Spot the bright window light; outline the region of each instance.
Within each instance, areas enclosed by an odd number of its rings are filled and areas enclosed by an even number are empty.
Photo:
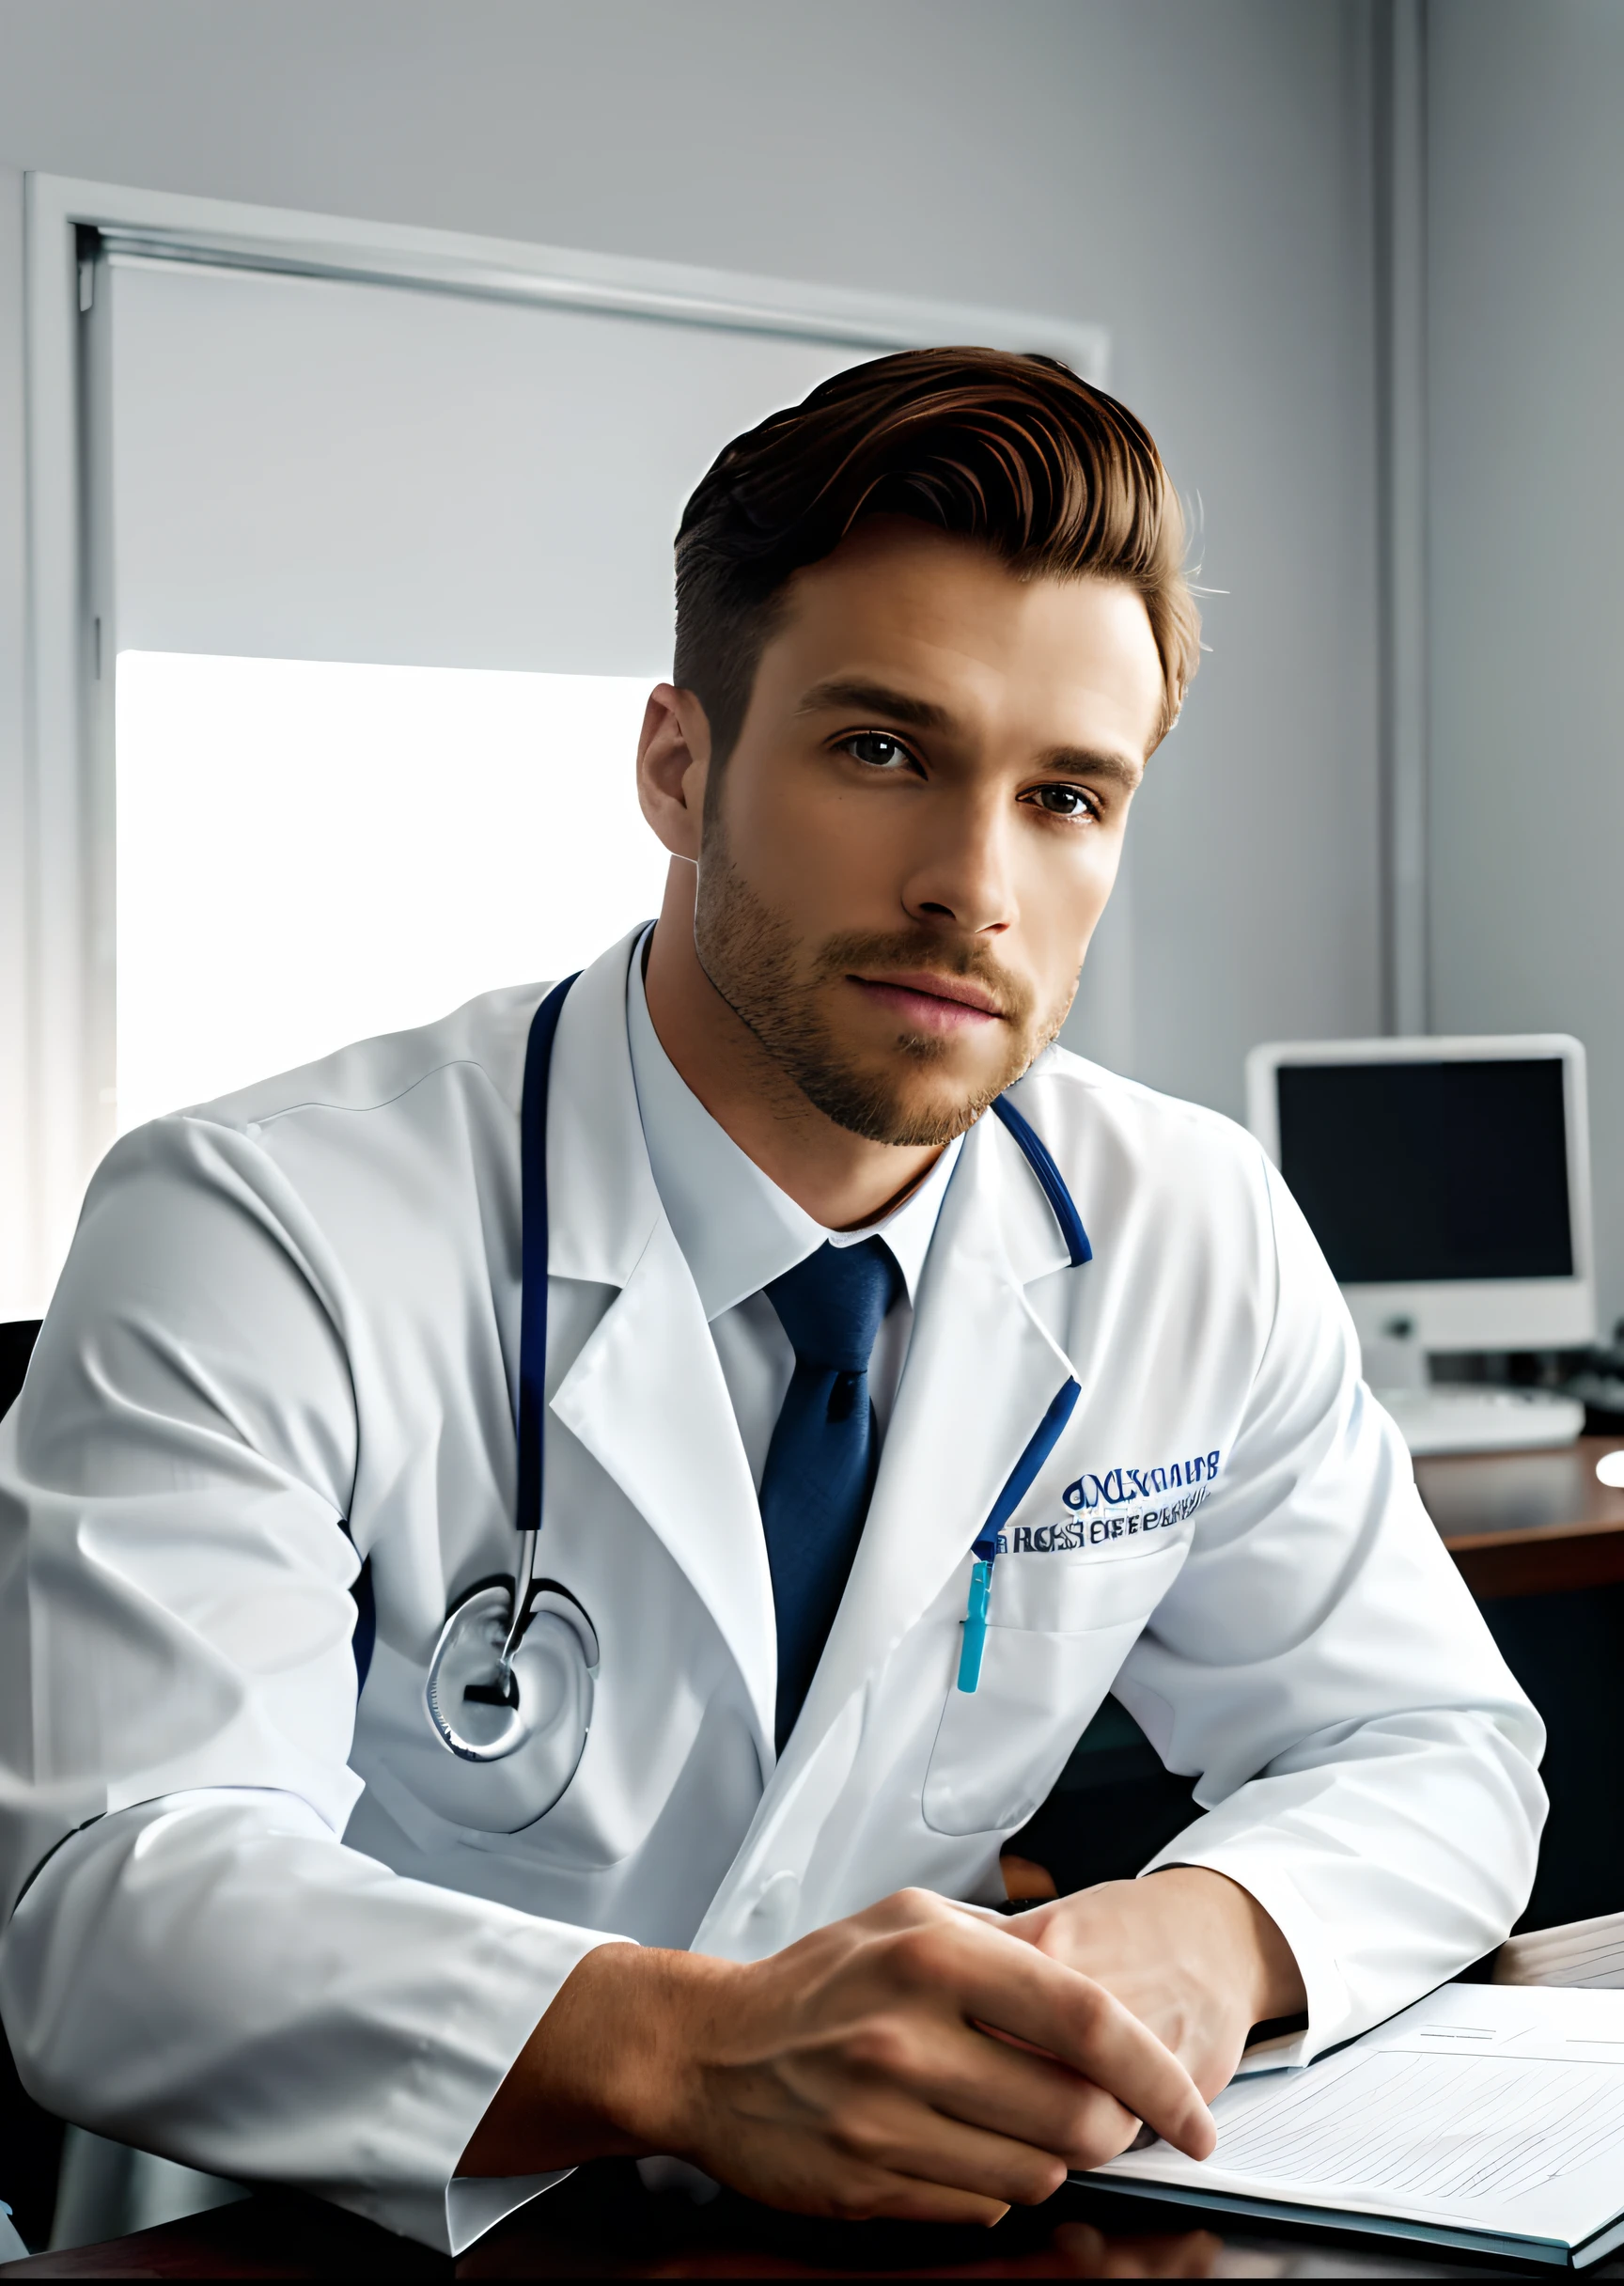
[[[637,809],[634,747],[651,677],[554,675],[127,651],[118,658],[117,703],[118,1129],[315,1058],[350,1041],[430,1021],[488,988],[557,978],[587,961],[659,904],[667,860]]]

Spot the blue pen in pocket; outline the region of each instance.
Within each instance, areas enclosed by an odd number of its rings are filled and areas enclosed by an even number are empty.
[[[1081,1391],[1075,1380],[1069,1380],[1060,1387],[1015,1465],[972,1549],[973,1563],[957,1679],[957,1690],[970,1694],[978,1689],[990,1617],[992,1578],[1000,1534],[1050,1455],[1072,1412]]]

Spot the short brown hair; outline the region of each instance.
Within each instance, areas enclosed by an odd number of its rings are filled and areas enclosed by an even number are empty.
[[[864,516],[898,513],[991,546],[1018,576],[1090,574],[1130,585],[1144,600],[1162,664],[1165,696],[1158,740],[1175,721],[1198,661],[1198,614],[1182,568],[1185,539],[1180,509],[1151,435],[1123,405],[1050,356],[951,347],[891,354],[842,371],[726,446],[689,500],[677,539],[676,681],[697,695],[710,723],[715,759],[725,759],[741,731],[760,654],[781,613],[783,591],[796,572],[828,556]]]

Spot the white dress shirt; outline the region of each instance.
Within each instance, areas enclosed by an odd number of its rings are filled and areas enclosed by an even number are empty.
[[[637,1104],[657,1191],[701,1298],[757,1493],[773,1429],[793,1372],[794,1353],[765,1288],[828,1243],[842,1248],[879,1235],[898,1263],[904,1289],[882,1323],[869,1367],[869,1390],[882,1437],[894,1403],[912,1331],[915,1292],[962,1138],[948,1144],[922,1183],[890,1215],[858,1229],[832,1230],[820,1224],[753,1162],[686,1086],[658,1039],[647,1004],[641,957],[628,966],[628,1032]]]

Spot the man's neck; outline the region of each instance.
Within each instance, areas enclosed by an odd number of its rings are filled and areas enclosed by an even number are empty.
[[[659,920],[648,951],[645,984],[649,1015],[662,1046],[688,1088],[745,1154],[825,1229],[851,1229],[877,1220],[917,1187],[939,1157],[942,1146],[900,1147],[872,1142],[838,1125],[816,1107],[715,990],[700,964],[694,940],[694,869],[674,862]]]

